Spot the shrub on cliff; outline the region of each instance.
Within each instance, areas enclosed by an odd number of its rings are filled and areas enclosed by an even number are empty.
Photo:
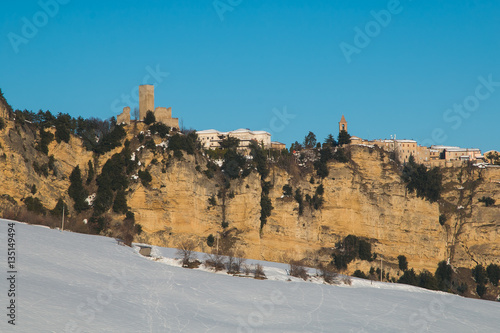
[[[143,171],[139,170],[138,175],[141,181],[141,182],[145,187],[149,185],[152,180],[152,177],[148,170]]]
[[[35,148],[36,149],[41,152],[47,155],[49,150],[48,146],[52,141],[54,139],[54,135],[50,132],[43,129],[43,127],[40,127],[39,132],[40,138]]]
[[[48,177],[49,172],[48,171],[48,164],[43,164],[39,165],[37,161],[33,161],[33,163],[32,165],[35,172],[40,176]]]
[[[439,200],[443,189],[442,180],[442,175],[440,169],[436,167],[428,171],[425,165],[416,163],[414,157],[410,155],[409,162],[403,167],[402,179],[406,184],[407,190],[411,193],[416,192],[417,197],[421,197],[433,202]]]
[[[213,247],[213,246],[215,242],[215,238],[211,233],[207,238],[207,244],[209,247]]]
[[[1,119],[0,117],[0,131],[4,129],[6,126],[5,122],[2,117]]]
[[[168,149],[174,151],[180,151],[182,150],[186,152],[191,155],[194,154],[197,148],[197,135],[194,131],[187,134],[189,135],[181,135],[177,133],[170,137],[168,143]]]
[[[500,266],[495,264],[490,264],[487,268],[486,270],[489,281],[495,286],[498,286],[500,278]]]
[[[162,123],[155,123],[149,127],[151,134],[156,134],[160,136],[161,138],[165,138],[169,133],[170,132],[170,128],[164,124]]]
[[[126,137],[126,132],[123,125],[115,125],[112,131],[104,135],[102,139],[96,145],[93,150],[95,153],[100,155],[110,151],[117,147],[121,146],[121,140]]]
[[[494,205],[496,201],[492,198],[488,196],[488,197],[483,196],[482,198],[478,199],[478,201],[484,203],[486,208],[487,207]]]
[[[292,187],[288,184],[286,184],[282,187],[283,193],[283,195],[289,197],[291,197],[293,193],[292,191]]]
[[[294,197],[295,201],[299,204],[298,210],[298,214],[300,217],[303,213],[303,208],[304,210],[303,203],[303,196],[301,191],[300,188],[296,190]]]
[[[40,215],[45,215],[46,211],[45,207],[44,207],[39,198],[34,197],[28,197],[24,199],[24,202],[28,211],[30,211]]]
[[[397,257],[398,261],[398,265],[400,270],[402,271],[406,271],[408,268],[408,264],[407,259],[404,255],[400,255]]]

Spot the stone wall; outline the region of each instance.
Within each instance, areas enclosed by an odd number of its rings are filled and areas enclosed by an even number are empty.
[[[130,116],[130,107],[125,107],[124,106],[123,111],[120,115],[117,116],[117,124],[124,124],[129,125],[131,117]]]

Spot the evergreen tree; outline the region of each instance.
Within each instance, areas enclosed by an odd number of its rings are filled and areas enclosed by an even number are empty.
[[[341,130],[338,136],[338,145],[341,146],[348,144],[350,144],[351,140],[351,137],[346,130]]]
[[[127,201],[125,191],[122,189],[117,192],[114,202],[113,207],[113,211],[117,213],[121,213],[124,214],[128,212]]]
[[[351,136],[346,130],[342,130],[341,132],[340,130],[339,136],[337,140],[339,146],[347,145],[351,143]]]
[[[486,268],[488,278],[491,283],[495,286],[498,286],[500,278],[500,266],[499,266],[495,264],[491,264]]]
[[[316,146],[317,141],[316,136],[313,132],[309,131],[308,135],[304,138],[304,146],[307,148],[312,148]]]
[[[87,180],[86,182],[88,186],[92,181],[94,177],[95,173],[93,166],[92,161],[89,160],[88,163],[88,170]]]
[[[438,288],[445,291],[451,286],[452,275],[453,273],[452,266],[448,265],[446,261],[442,261],[438,263],[438,267],[435,273],[435,276],[438,284]]]
[[[335,147],[337,146],[337,142],[332,134],[329,134],[325,140],[324,143],[327,147]]]
[[[487,275],[486,271],[482,265],[475,265],[477,266],[473,269],[472,270],[472,275],[474,278],[477,284],[482,285],[486,284],[487,282]]]
[[[151,111],[147,111],[146,115],[144,119],[144,123],[147,125],[150,125],[156,122],[156,119],[154,113]]]
[[[88,195],[87,191],[84,189],[82,181],[81,172],[79,166],[76,166],[73,170],[70,176],[70,187],[68,188],[68,192],[69,196],[73,199],[74,203],[74,207],[75,211],[79,213],[84,210],[88,209],[88,205],[85,200]]]
[[[408,263],[406,257],[403,255],[399,255],[398,258],[399,269],[402,271],[406,271],[408,268]]]
[[[64,202],[62,198],[59,198],[59,199],[56,205],[53,210],[50,211],[50,214],[56,217],[62,217],[63,212],[63,208],[66,215],[68,211],[68,208],[66,204]]]
[[[68,143],[70,139],[70,135],[72,130],[72,119],[70,115],[66,114],[62,114],[60,113],[57,117],[55,121],[55,125],[56,129],[55,137],[58,143],[62,141]]]

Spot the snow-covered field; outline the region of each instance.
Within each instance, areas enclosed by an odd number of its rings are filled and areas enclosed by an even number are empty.
[[[181,268],[175,258],[175,250],[155,247],[152,254],[163,258],[156,261],[138,255],[138,250],[119,245],[114,239],[59,231],[37,226],[16,223],[16,315],[15,326],[8,324],[9,286],[7,268],[8,221],[0,220],[1,265],[3,274],[0,284],[0,301],[3,311],[0,332],[455,332],[500,332],[500,303],[469,299],[443,293],[433,292],[410,286],[353,279],[352,285],[326,285],[319,282],[306,282],[293,278],[289,281],[283,264],[262,262],[268,280],[234,277],[227,274]]]

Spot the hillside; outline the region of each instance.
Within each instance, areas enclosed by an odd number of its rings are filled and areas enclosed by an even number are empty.
[[[164,259],[156,261],[140,256],[135,249],[120,245],[112,238],[57,231],[42,227],[15,223],[17,254],[17,315],[15,328],[4,319],[0,324],[0,332],[216,332],[335,332],[361,331],[382,332],[420,331],[445,332],[496,332],[500,303],[470,299],[403,285],[373,282],[353,278],[352,286],[342,285],[337,286],[303,281],[292,277],[290,282],[284,271],[285,265],[260,261],[269,280],[235,277],[226,274],[181,268],[175,263],[173,249],[154,248],[154,254]],[[7,279],[1,279],[0,290],[7,290]],[[8,221],[0,220],[0,229],[6,231]],[[0,243],[7,243],[6,232],[1,232]]]
[[[384,269],[394,277],[400,274],[397,257],[404,254],[412,268],[434,272],[439,262],[448,259],[454,267],[472,268],[477,264],[500,264],[500,205],[486,207],[477,200],[486,195],[500,202],[500,168],[481,169],[470,166],[443,169],[444,189],[442,200],[433,203],[409,193],[401,179],[401,168],[381,149],[354,145],[348,149],[349,159],[345,164],[331,159],[327,164],[328,177],[317,177],[311,162],[300,163],[294,156],[269,165],[269,175],[264,179],[269,183],[270,215],[261,230],[261,201],[263,184],[258,172],[254,169],[248,176],[231,179],[228,190],[217,175],[211,178],[207,176],[209,158],[201,152],[190,154],[185,151],[176,157],[175,151],[166,148],[165,140],[157,135],[152,136],[157,146],[144,147],[149,139],[139,140],[137,134],[147,130],[141,122],[136,128],[132,125],[125,128],[137,170],[148,170],[152,177],[151,183],[144,184],[135,177],[130,179],[126,193],[127,204],[143,232],[134,240],[161,246],[174,247],[187,238],[195,240],[198,250],[209,252],[207,236],[220,234],[221,248],[241,253],[248,258],[286,263],[289,259],[305,259],[310,265],[330,261],[332,252],[345,237],[352,234],[371,243],[371,252],[378,255],[376,262],[357,259],[348,265],[347,273],[359,269],[366,272],[372,267],[379,267],[381,258]],[[38,197],[46,209],[53,209],[61,197],[69,207],[68,228],[83,232],[89,232],[82,220],[91,218],[91,210],[78,214],[72,209],[72,199],[68,196],[69,178],[74,166],[79,166],[85,179],[88,172],[87,162],[93,161],[97,175],[112,155],[123,151],[123,145],[98,156],[85,149],[80,138],[72,134],[69,143],[52,141],[48,147],[48,154],[44,154],[34,148],[40,139],[36,131],[29,124],[19,125],[7,120],[7,126],[0,135],[0,208],[4,213],[24,206],[23,200],[31,196]],[[106,214],[109,228],[101,232],[107,235],[116,235],[125,216],[109,210]],[[321,185],[323,189],[321,208],[316,209],[306,201],[308,195],[311,199]],[[36,172],[34,162],[40,165],[48,164],[53,155],[53,170],[45,176]],[[298,189],[304,198],[303,213],[299,215],[299,204],[293,195]],[[89,194],[96,193],[97,185],[95,179],[86,187]],[[283,196],[284,185],[291,186],[292,196]],[[439,223],[441,214],[447,218],[443,225]],[[37,190],[36,194],[31,193],[34,184]]]

